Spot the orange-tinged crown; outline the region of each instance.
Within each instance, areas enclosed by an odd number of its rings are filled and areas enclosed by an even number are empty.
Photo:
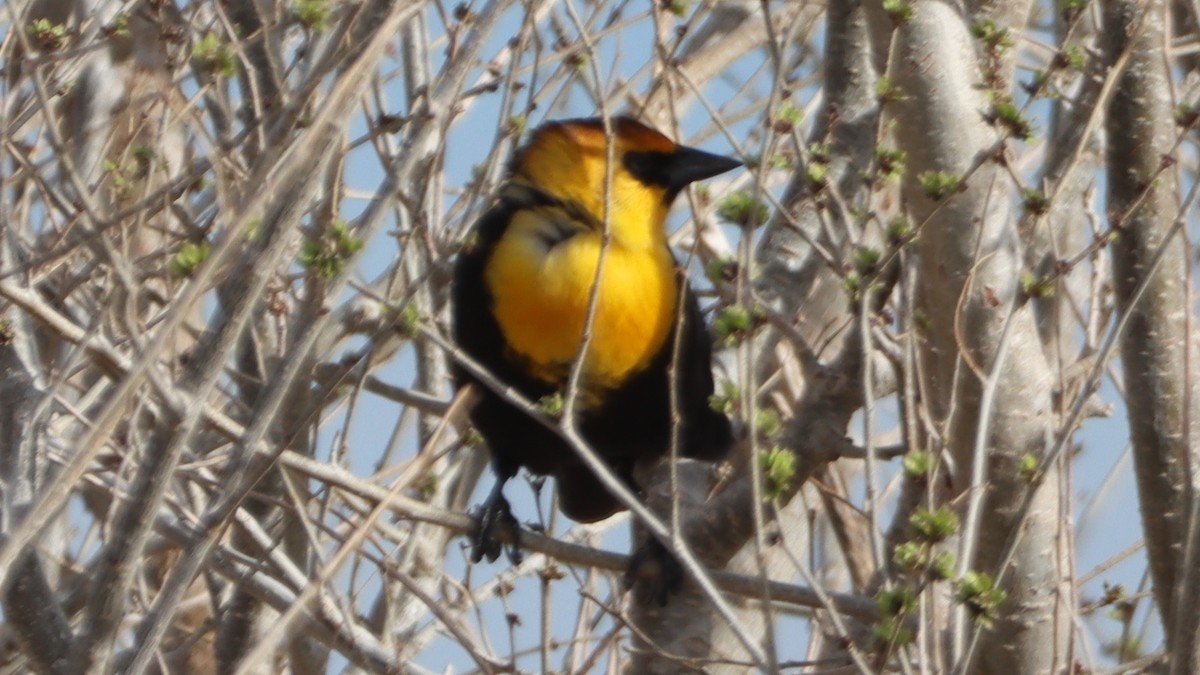
[[[608,137],[600,119],[578,119],[555,122],[540,127],[514,159],[513,168],[514,179],[586,214],[592,223],[603,223],[605,218],[605,186]],[[634,176],[625,165],[624,158],[634,152],[674,153],[678,146],[664,135],[629,118],[613,119],[613,176],[609,216],[615,241],[630,245],[642,245],[666,240],[663,228],[669,206],[667,187],[648,183]]]
[[[549,123],[535,130],[529,141],[515,156],[512,166],[512,183],[533,189],[564,206],[594,228],[608,216],[613,237],[618,244],[637,246],[665,242],[663,227],[671,201],[686,184],[727,171],[741,165],[738,161],[679,145],[664,135],[630,118],[619,117],[612,120],[612,185],[606,213],[606,170],[610,140],[600,118],[576,119]]]
[[[538,164],[542,162],[583,157],[602,162],[607,151],[607,138],[603,123],[599,118],[584,118],[552,122],[539,127],[533,134],[525,148],[517,155],[514,164],[517,173],[536,169]],[[618,160],[627,153],[637,151],[671,154],[677,150],[678,145],[661,133],[629,117],[618,117],[613,119],[611,125],[616,146],[614,155]]]

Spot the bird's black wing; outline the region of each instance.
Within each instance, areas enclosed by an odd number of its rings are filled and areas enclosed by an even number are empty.
[[[552,387],[531,377],[511,357],[506,339],[492,312],[493,300],[485,282],[485,268],[495,246],[520,206],[502,200],[484,215],[477,224],[471,241],[459,255],[452,286],[453,334],[457,346],[499,381],[534,402],[554,391]],[[459,387],[474,382],[482,396],[470,414],[472,422],[488,443],[496,473],[502,479],[512,478],[522,465],[537,474],[551,474],[564,455],[570,456],[571,451],[560,438],[537,420],[511,404],[477,378],[461,364],[456,362],[453,373]]]
[[[679,330],[683,331],[678,362],[675,369],[675,383],[678,393],[682,418],[682,439],[681,454],[686,457],[711,461],[722,459],[731,447],[733,439],[731,426],[727,417],[712,407],[710,401],[715,389],[712,371],[712,342],[696,297],[690,286],[685,286],[683,296],[684,308],[682,320]]]

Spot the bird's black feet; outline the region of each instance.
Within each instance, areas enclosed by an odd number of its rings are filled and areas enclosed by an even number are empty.
[[[643,603],[654,601],[660,606],[665,606],[671,594],[681,589],[684,578],[683,567],[673,554],[655,538],[650,537],[632,555],[624,577],[624,588],[633,590],[635,599]]]
[[[473,527],[470,535],[471,547],[471,562],[477,563],[484,559],[493,563],[505,550],[511,564],[519,564],[523,558],[520,549],[520,528],[505,497],[496,488],[482,506],[472,512]]]

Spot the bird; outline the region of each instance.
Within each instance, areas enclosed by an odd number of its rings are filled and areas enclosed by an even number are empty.
[[[457,388],[471,386],[480,393],[468,416],[489,449],[496,485],[481,507],[474,512],[470,560],[494,562],[506,548],[513,564],[520,561],[519,528],[502,488],[522,467],[532,474],[555,478],[560,512],[579,523],[597,522],[625,509],[555,429],[556,421],[515,406],[504,390],[510,390],[535,403],[565,392],[574,361],[582,357],[575,411],[576,429],[612,472],[637,493],[633,472],[636,462],[657,459],[670,452],[673,424],[678,424],[681,456],[716,462],[724,457],[733,441],[730,419],[709,404],[714,389],[711,342],[698,301],[669,247],[666,223],[671,204],[687,185],[741,167],[738,160],[678,144],[632,117],[610,117],[609,132],[601,118],[565,119],[541,124],[515,153],[494,202],[474,226],[457,258],[451,286],[453,337],[457,347],[490,377],[482,378],[459,360],[453,370]],[[596,306],[586,355],[580,355],[594,294]],[[602,253],[604,257],[598,292],[592,294]],[[678,418],[672,415],[672,385],[677,393]],[[611,141],[611,184],[608,168]]]

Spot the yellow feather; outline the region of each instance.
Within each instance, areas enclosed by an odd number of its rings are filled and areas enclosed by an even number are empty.
[[[493,312],[512,350],[529,362],[536,377],[551,383],[560,383],[579,352],[602,244],[601,234],[573,221],[558,208],[519,211],[497,244],[486,272],[486,281],[494,300]],[[647,223],[657,217],[654,208],[637,214],[616,207],[612,223],[613,237],[606,254],[593,336],[583,370],[587,388],[611,388],[647,366],[663,346],[673,323],[678,292],[674,262],[667,248],[660,219],[657,224]],[[578,233],[552,246],[549,242],[565,230]]]

